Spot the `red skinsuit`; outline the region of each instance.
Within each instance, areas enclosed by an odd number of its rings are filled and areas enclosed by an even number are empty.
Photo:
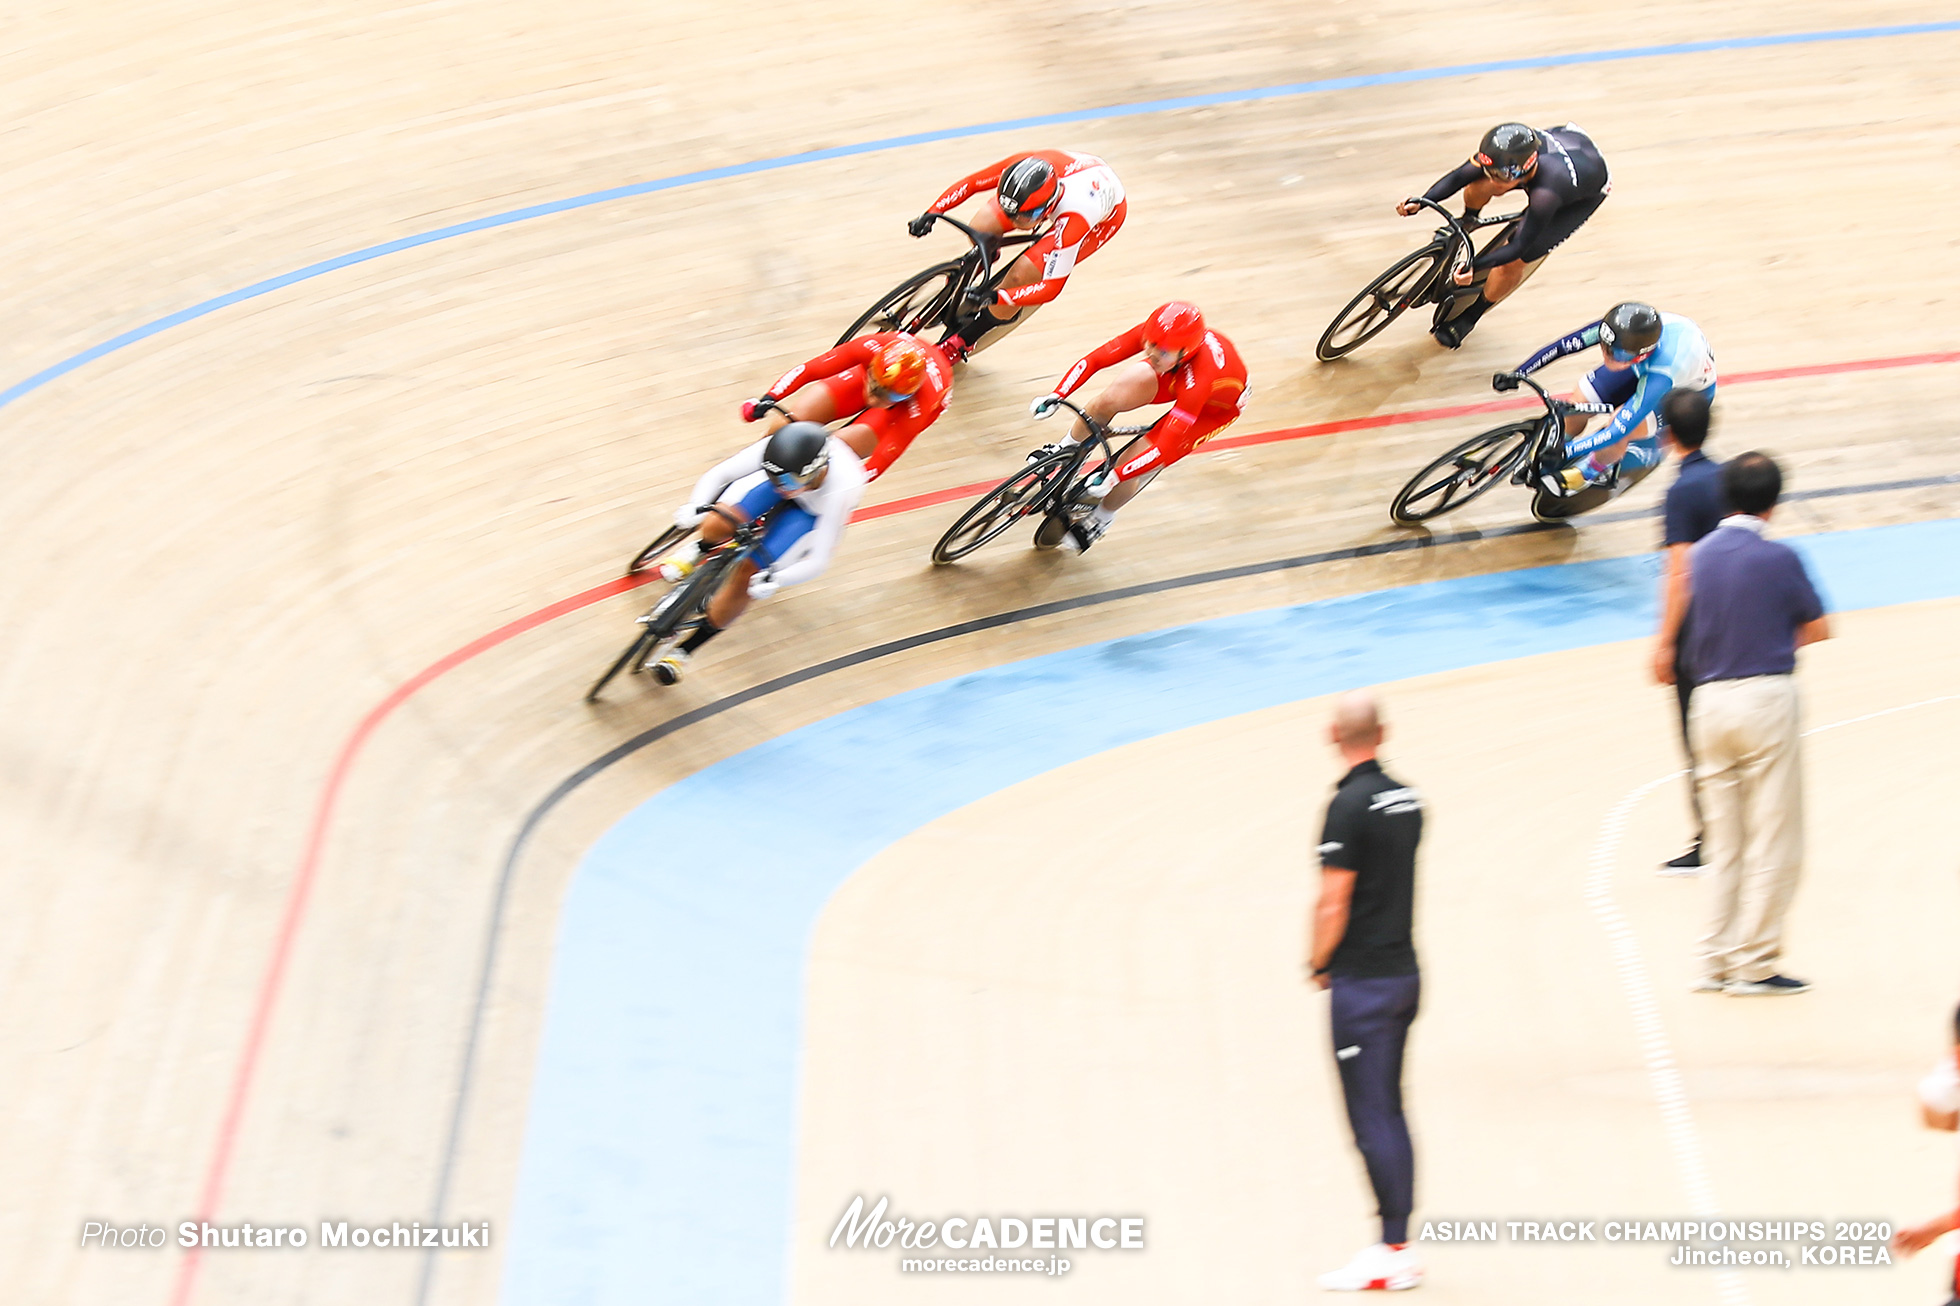
[[[1239,417],[1247,391],[1247,370],[1231,342],[1219,333],[1207,329],[1200,345],[1167,375],[1160,376],[1152,403],[1174,403],[1172,410],[1156,422],[1145,438],[1147,446],[1117,468],[1118,479],[1124,480],[1172,465]],[[1082,386],[1094,373],[1142,353],[1145,324],[1140,324],[1084,357],[1068,371],[1054,393],[1065,398]]]
[[[1047,218],[1049,230],[1021,253],[1042,269],[1042,279],[1016,289],[1003,290],[996,302],[1017,307],[1043,304],[1058,296],[1075,265],[1098,250],[1118,232],[1128,214],[1122,184],[1105,162],[1096,156],[1055,150],[1044,150],[1014,154],[958,182],[932,203],[929,212],[944,213],[978,193],[995,190],[1004,171],[1026,157],[1045,159],[1057,172],[1062,196]],[[1004,228],[1013,228],[995,200],[992,207]]]
[[[831,394],[839,417],[855,416],[855,422],[872,430],[878,443],[865,464],[868,483],[893,464],[915,438],[939,417],[946,407],[952,384],[951,364],[937,347],[915,337],[906,336],[923,347],[927,356],[926,374],[920,390],[910,399],[887,408],[868,407],[868,367],[874,346],[900,338],[902,333],[887,332],[854,339],[789,370],[769,387],[767,395],[781,399],[811,382],[821,382]]]

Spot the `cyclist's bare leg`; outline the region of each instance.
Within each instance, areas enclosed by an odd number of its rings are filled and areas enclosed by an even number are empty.
[[[1161,377],[1142,359],[1134,359],[1123,364],[1114,377],[1086,407],[1087,413],[1106,429],[1121,413],[1153,403]],[[1112,513],[1133,498],[1150,478],[1146,476],[1116,485],[1102,500],[1100,506]],[[1079,444],[1089,438],[1088,427],[1077,417],[1070,438]]]
[[[700,543],[707,548],[723,543],[732,537],[735,527],[720,513],[725,512],[742,523],[748,522],[748,516],[738,503],[720,502],[715,506],[721,511],[707,513],[700,525]]]
[[[749,604],[748,585],[758,569],[753,559],[744,559],[731,570],[726,581],[708,605],[706,615],[709,622],[719,629],[725,629],[740,617]]]
[[[1499,303],[1519,288],[1537,269],[1544,261],[1545,255],[1528,263],[1519,259],[1490,269],[1483,287],[1484,298],[1492,305]]]

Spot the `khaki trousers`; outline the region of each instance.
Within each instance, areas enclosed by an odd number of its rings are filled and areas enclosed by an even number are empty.
[[[1712,897],[1708,931],[1700,941],[1699,956],[1705,977],[1758,982],[1778,972],[1783,922],[1801,870],[1803,829],[1798,695],[1793,677],[1780,674],[1696,685],[1689,705],[1689,731],[1695,758],[1695,774],[1704,824],[1703,859]]]

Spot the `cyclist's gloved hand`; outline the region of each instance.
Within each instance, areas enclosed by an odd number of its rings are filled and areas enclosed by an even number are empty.
[[[697,526],[707,516],[707,509],[684,504],[674,512],[674,522],[677,527],[684,530],[690,530]]]
[[[962,316],[970,317],[998,303],[997,292],[981,287],[968,290],[962,298]]]
[[[1060,406],[1062,401],[1060,396],[1051,393],[1040,397],[1033,401],[1030,407],[1030,416],[1036,420],[1042,420],[1052,415]]]
[[[1396,212],[1402,216],[1410,216],[1420,211],[1422,206],[1411,200],[1404,200],[1396,205]]]
[[[921,238],[927,235],[933,224],[937,215],[926,211],[908,222],[908,233],[915,238]]]
[[[759,572],[751,578],[748,587],[749,598],[753,601],[759,601],[769,598],[782,587],[768,572]]]
[[[755,399],[744,400],[741,405],[741,414],[743,422],[753,422],[759,419],[767,410],[767,406],[775,403],[775,396],[766,394]]]
[[[1518,389],[1521,383],[1520,378],[1515,373],[1498,373],[1493,376],[1492,385],[1494,390],[1504,392]]]

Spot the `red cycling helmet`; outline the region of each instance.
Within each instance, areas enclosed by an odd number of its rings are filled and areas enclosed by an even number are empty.
[[[1194,305],[1181,301],[1171,301],[1157,308],[1143,325],[1143,342],[1146,346],[1172,353],[1181,359],[1198,348],[1206,334],[1202,313]]]
[[[917,394],[924,382],[928,361],[925,347],[910,336],[900,335],[875,347],[869,363],[868,378],[871,386],[882,393],[882,397],[895,401],[908,399]]]

